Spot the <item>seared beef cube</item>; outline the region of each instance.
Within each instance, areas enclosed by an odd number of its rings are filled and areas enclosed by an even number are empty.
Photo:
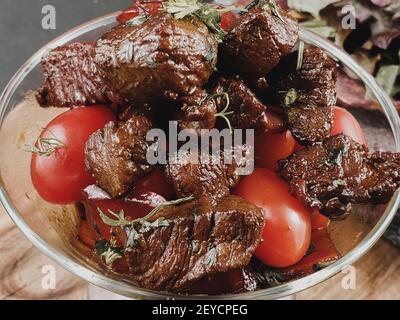
[[[150,17],[146,22],[137,26],[123,25],[115,28],[103,36],[97,43],[95,60],[99,67],[104,72],[106,81],[114,91],[118,92],[125,101],[135,103],[142,103],[160,100],[162,98],[190,95],[194,90],[203,86],[208,80],[215,66],[217,57],[217,43],[203,23],[197,20],[190,21],[186,19],[174,19],[171,15],[162,13]]]
[[[337,65],[322,49],[310,46],[304,49],[301,67],[297,70],[299,52],[297,51],[283,58],[279,65],[268,75],[268,82],[271,87],[281,92],[286,92],[293,88],[297,96],[295,102],[300,104],[320,106],[334,106],[336,102]]]
[[[317,142],[323,141],[330,133],[333,123],[333,115],[332,108],[336,102],[336,90],[337,70],[336,63],[324,53],[321,49],[314,47],[309,47],[304,49],[301,67],[297,71],[297,66],[299,53],[296,52],[282,59],[281,63],[268,76],[268,82],[280,98],[283,107],[287,115],[288,124],[296,140],[303,145],[308,145]]]
[[[313,142],[323,141],[328,136],[331,131],[333,123],[333,113],[331,107],[323,106],[315,107],[317,106],[297,105],[293,105],[286,110],[287,119],[292,134],[300,144],[307,145]]]
[[[208,196],[215,200],[221,199],[230,193],[230,188],[235,186],[239,179],[236,173],[236,164],[233,158],[232,164],[225,164],[223,155],[210,155],[208,160],[202,161],[201,156],[196,152],[180,151],[171,157],[165,169],[166,175],[174,187],[176,193],[179,198],[192,195],[197,197]]]
[[[387,202],[400,185],[400,153],[380,152],[368,153],[368,148],[357,143],[347,136],[340,134],[326,139],[322,144],[316,144],[300,151],[284,160],[280,161],[280,172],[282,177],[290,183],[292,193],[300,199],[306,206],[318,208],[325,215],[332,219],[344,218],[351,211],[351,203],[370,203],[377,204]]]
[[[95,43],[76,43],[56,48],[48,53],[42,60],[42,65],[45,78],[44,84],[38,91],[36,96],[39,104],[43,106],[70,107],[94,104],[105,104],[109,102],[106,85],[94,62],[95,50]]]
[[[235,196],[225,197],[213,210],[211,198],[203,198],[177,207],[164,209],[150,219],[146,226],[136,226],[135,231],[135,241],[125,249],[125,256],[128,262],[132,279],[140,286],[146,289],[181,292],[199,280],[209,275],[247,266],[256,248],[261,240],[261,236],[264,225],[264,216],[262,210],[240,198]]]
[[[146,155],[149,145],[146,139],[147,132],[151,129],[152,125],[151,121],[144,116],[137,115],[124,122],[117,123],[111,122],[101,129],[92,134],[86,144],[85,149],[85,162],[87,171],[96,179],[99,186],[113,197],[121,196],[126,193],[133,184],[139,179],[151,171],[152,167],[146,160]]]
[[[215,100],[205,91],[199,90],[193,94],[189,96],[180,99],[182,115],[181,114],[182,118],[179,122],[179,127],[182,129],[192,129],[199,133],[201,129],[211,129],[215,127],[216,121],[217,108]]]
[[[227,112],[228,113],[227,117],[229,120],[232,127],[240,129],[255,129],[257,133],[270,132],[280,132],[284,130],[285,126],[285,122],[280,116],[269,109],[269,106],[264,105],[250,89],[246,85],[241,79],[220,79],[220,84],[214,90],[218,97],[216,98],[218,111],[221,113],[226,106],[227,102],[222,93],[226,93],[229,97],[229,104]]]
[[[242,76],[246,78],[255,80],[265,76],[277,65],[282,57],[290,53],[295,46],[298,40],[298,25],[285,11],[276,7],[274,11],[268,4],[262,8],[255,8],[246,13],[241,16],[237,25],[229,34],[220,49],[220,61],[224,68],[232,72],[238,73]]]

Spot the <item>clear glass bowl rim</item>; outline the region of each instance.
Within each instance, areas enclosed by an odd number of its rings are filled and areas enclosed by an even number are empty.
[[[130,284],[108,278],[103,274],[98,273],[78,264],[58,250],[51,246],[32,230],[12,204],[0,179],[0,199],[8,214],[25,236],[42,252],[65,269],[94,285],[118,294],[133,298],[158,299],[271,299],[277,299],[294,294],[311,287],[331,277],[340,272],[360,258],[377,242],[389,225],[395,215],[400,203],[400,190],[396,191],[379,221],[357,246],[336,262],[315,273],[279,286],[247,293],[216,296],[207,296],[201,295],[185,296],[147,290],[135,287]],[[357,75],[369,89],[383,109],[394,135],[396,150],[400,152],[400,118],[390,98],[371,76],[346,53],[335,45],[312,32],[301,28],[299,37],[304,41],[322,48],[331,56]],[[64,44],[83,34],[114,22],[118,11],[95,19],[81,25],[65,33],[49,43],[37,52],[28,60],[22,66],[11,79],[0,97],[0,125],[2,124],[10,100],[19,85],[35,66],[39,64],[43,55],[50,49]]]

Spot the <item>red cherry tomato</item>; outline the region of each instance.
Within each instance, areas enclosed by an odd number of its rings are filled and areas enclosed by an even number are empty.
[[[334,117],[334,125],[331,134],[333,136],[342,133],[350,137],[357,142],[361,144],[367,145],[365,136],[363,131],[359,123],[352,114],[345,109],[338,107],[333,107]]]
[[[314,247],[311,253],[303,258],[300,262],[288,268],[281,270],[284,277],[288,281],[294,278],[296,278],[310,274],[318,270],[319,266],[328,263],[332,263],[340,258],[340,255],[329,236],[327,229],[320,229],[312,232],[312,242]]]
[[[126,9],[121,12],[117,19],[119,23],[123,24],[139,15],[148,14],[152,15],[153,14],[157,14],[163,3],[163,1],[133,1],[133,5]]]
[[[260,167],[264,167],[272,170],[276,170],[278,161],[287,157],[293,153],[296,143],[289,130],[282,133],[268,133],[259,135],[255,137],[255,156],[256,166]]]
[[[264,263],[273,267],[288,267],[295,264],[303,258],[309,248],[311,236],[311,219],[308,210],[303,207],[299,200],[290,194],[288,185],[272,171],[261,168],[256,168],[252,175],[245,177],[234,190],[235,194],[240,196],[264,210],[266,224],[263,233],[263,241],[256,250],[255,255]]]
[[[87,140],[92,133],[101,128],[107,123],[115,120],[115,116],[110,108],[103,106],[92,106],[79,108],[68,111],[62,114],[50,122],[40,135],[40,140],[46,139],[56,139],[59,145],[55,149],[55,151],[48,155],[33,154],[31,164],[31,175],[33,184],[40,195],[45,200],[52,203],[62,204],[78,202],[81,198],[81,190],[96,181],[86,172],[84,162],[84,147]]]
[[[233,12],[227,12],[221,15],[221,28],[226,31],[230,31],[231,30],[236,26],[238,22],[238,18],[236,14]]]

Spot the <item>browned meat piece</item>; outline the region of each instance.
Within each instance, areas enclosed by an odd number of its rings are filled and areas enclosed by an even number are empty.
[[[238,24],[229,34],[220,49],[220,61],[224,68],[239,74],[244,77],[250,79],[257,79],[266,76],[279,62],[282,57],[288,54],[292,51],[298,40],[298,25],[285,11],[276,7],[273,8],[263,0],[262,8],[258,7],[251,10],[240,17]]]
[[[299,53],[297,52],[283,58],[279,65],[268,76],[268,81],[280,98],[280,101],[286,112],[289,126],[296,140],[305,145],[323,141],[330,133],[333,123],[332,107],[336,104],[336,91],[337,69],[335,62],[324,53],[324,51],[315,47],[309,47],[304,49],[303,59],[301,68],[297,70],[298,57]]]
[[[114,123],[110,122],[103,128],[92,134],[86,144],[85,151],[85,162],[87,171],[96,179],[99,186],[113,197],[117,197],[125,194],[136,181],[151,171],[152,167],[146,160],[146,155],[149,145],[145,138],[147,133],[151,128],[152,124],[150,120],[143,116],[137,115],[132,117],[125,122]]]
[[[216,121],[217,108],[215,100],[205,91],[199,90],[193,94],[183,98],[179,100],[182,105],[181,111],[183,119],[179,121],[179,125],[181,129],[195,129],[199,134],[199,130],[204,129],[211,129],[215,127]]]
[[[60,47],[51,51],[43,58],[42,63],[45,79],[43,86],[37,91],[37,99],[40,105],[45,106],[66,107],[70,107],[100,103],[105,104],[109,102],[108,91],[104,81],[100,74],[94,61],[95,47],[95,43],[76,43]]]
[[[228,118],[233,128],[246,129],[255,129],[257,133],[270,132],[282,132],[285,128],[285,121],[277,114],[269,110],[269,106],[264,105],[246,85],[241,79],[229,79],[227,80],[221,79],[220,84],[215,90],[216,95],[224,92],[228,94],[229,98]],[[219,113],[223,110],[226,105],[226,98],[225,100],[222,94],[216,99]]]
[[[302,150],[280,162],[280,172],[282,177],[290,183],[292,193],[296,196],[307,206],[319,208],[323,214],[333,219],[344,218],[349,212],[351,208],[351,203],[386,203],[400,185],[400,153],[376,152],[369,155],[367,147],[360,145],[345,135],[337,135],[326,139],[322,144],[316,144]]]
[[[332,128],[333,122],[333,113],[331,107],[323,106],[318,107],[314,106],[300,105],[293,105],[286,110],[287,118],[287,122],[289,123],[290,129],[293,135],[302,145],[306,145],[315,142],[323,141],[329,134]]]
[[[120,94],[122,99],[128,102],[141,103],[160,100],[160,98],[190,95],[194,90],[203,86],[208,80],[215,66],[217,58],[217,42],[209,33],[208,28],[200,21],[190,21],[186,19],[175,20],[171,15],[163,13],[151,16],[146,22],[138,26],[119,26],[103,36],[97,43],[95,60],[99,67],[104,72],[106,81],[112,89]]]
[[[211,199],[203,198],[177,207],[164,209],[154,216],[149,223],[158,227],[137,227],[135,240],[132,246],[125,249],[125,256],[128,262],[132,279],[140,286],[148,289],[178,292],[182,292],[192,284],[206,276],[242,267],[247,266],[255,250],[261,239],[261,235],[264,225],[264,216],[262,210],[240,198],[235,196],[225,197],[213,210]]]
[[[211,155],[209,161],[203,161],[197,152],[190,153],[185,151],[179,151],[177,154],[173,155],[166,167],[166,174],[174,187],[176,193],[179,198],[193,195],[197,197],[208,196],[215,200],[220,199],[229,194],[232,187],[235,186],[239,179],[236,173],[236,163],[229,165],[224,163],[224,158],[220,156]]]

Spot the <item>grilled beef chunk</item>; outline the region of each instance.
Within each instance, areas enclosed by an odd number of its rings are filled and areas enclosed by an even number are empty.
[[[59,47],[51,51],[43,58],[42,63],[45,79],[43,86],[37,92],[36,98],[41,106],[70,107],[100,103],[105,104],[110,101],[110,96],[104,81],[94,61],[95,49],[95,44],[91,43],[75,43],[68,45]]]
[[[264,225],[264,216],[262,211],[255,206],[236,196],[229,196],[223,199],[213,210],[211,199],[206,197],[177,207],[164,209],[150,219],[148,227],[139,226],[135,229],[137,233],[133,245],[125,248],[125,256],[127,260],[132,278],[140,286],[148,289],[178,292],[182,292],[196,282],[206,276],[247,266],[255,250],[261,239],[261,235]]]
[[[215,94],[227,93],[229,97],[229,107],[228,112],[231,112],[227,116],[233,128],[246,129],[255,129],[257,133],[270,132],[280,132],[284,130],[285,126],[285,121],[280,116],[269,109],[269,106],[264,105],[246,85],[241,79],[220,79],[220,83],[215,90]],[[221,94],[218,98],[216,98],[218,111],[220,112],[225,108],[227,101]]]
[[[174,19],[171,15],[162,13],[150,17],[147,21],[138,26],[118,26],[102,37],[97,43],[95,62],[104,73],[106,81],[114,91],[118,92],[126,102],[141,103],[156,101],[166,97],[171,98],[190,94],[207,82],[215,66],[217,57],[217,42],[209,33],[208,28],[201,22],[196,20],[190,21],[186,19]]]
[[[181,114],[182,118],[179,122],[179,127],[182,129],[195,129],[199,134],[201,129],[211,129],[215,127],[216,121],[217,108],[215,100],[204,90],[197,90],[194,94],[180,99],[182,115]]]
[[[255,8],[244,14],[240,17],[238,24],[229,34],[220,49],[220,61],[223,65],[224,70],[233,70],[248,79],[257,79],[267,75],[279,62],[282,56],[289,54],[292,51],[298,40],[298,25],[285,11],[278,8],[273,9],[267,4],[262,8]]]
[[[207,161],[202,160],[198,152],[180,151],[171,157],[165,169],[166,175],[174,187],[176,194],[179,198],[193,195],[197,197],[205,196],[209,196],[215,201],[224,197],[230,193],[230,188],[234,187],[239,180],[239,177],[236,172],[237,165],[233,158],[232,164],[224,164],[224,159],[222,155],[211,155]]]
[[[280,160],[280,172],[282,177],[290,183],[292,193],[296,196],[307,206],[319,208],[322,213],[332,219],[344,218],[351,211],[351,203],[386,203],[400,185],[400,153],[376,152],[369,154],[367,147],[359,144],[343,134],[327,138],[322,144],[316,144],[300,151],[284,160]]]
[[[337,69],[335,62],[324,53],[321,49],[314,47],[309,47],[304,49],[301,68],[297,70],[298,57],[299,53],[297,52],[283,58],[279,65],[268,76],[268,81],[270,85],[280,97],[281,103],[287,115],[288,123],[293,135],[300,144],[305,145],[323,141],[330,133],[333,123],[333,115],[332,108],[336,102],[336,91]]]
[[[125,194],[136,181],[151,171],[152,167],[146,160],[146,153],[150,144],[146,140],[146,133],[151,129],[152,125],[151,121],[144,116],[138,115],[134,115],[125,122],[114,123],[110,122],[103,128],[92,134],[86,144],[85,149],[85,162],[87,171],[96,179],[99,186],[113,197],[117,197]]]

